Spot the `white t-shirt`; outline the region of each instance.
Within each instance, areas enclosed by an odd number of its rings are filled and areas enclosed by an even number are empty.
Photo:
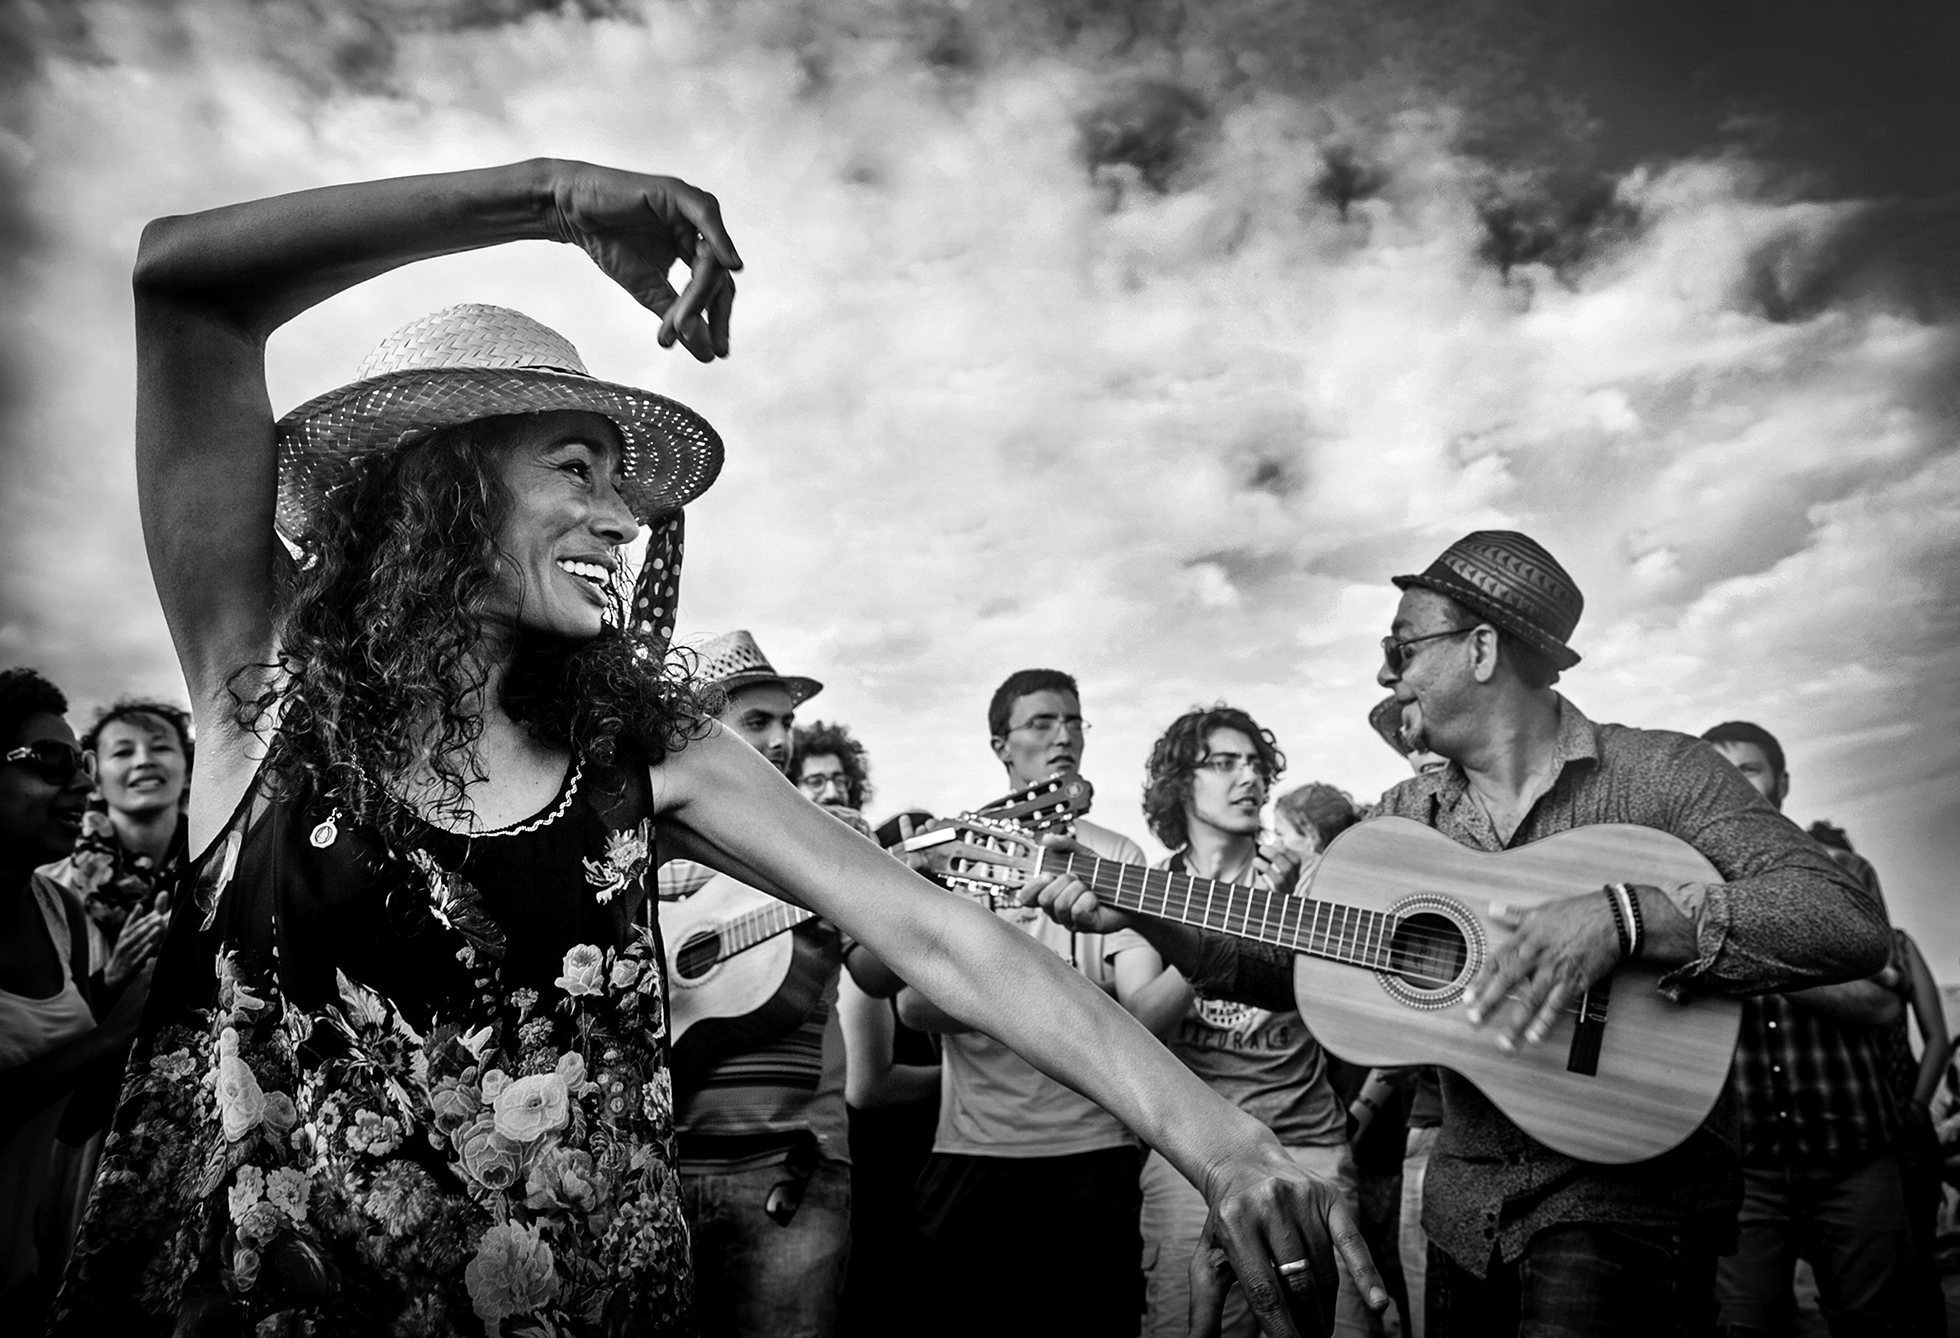
[[[1042,1073],[999,1042],[978,1032],[947,1034],[943,1039],[941,1105],[934,1152],[1019,1159],[1062,1156],[1137,1144],[1134,1135],[1110,1113]],[[1086,978],[1113,997],[1115,976],[1105,960],[1104,935],[1072,934],[1035,908],[1016,908],[997,912],[1066,960],[1071,959]],[[1105,859],[1142,865],[1147,861],[1141,848],[1129,839],[1085,820],[1075,823],[1075,839]]]

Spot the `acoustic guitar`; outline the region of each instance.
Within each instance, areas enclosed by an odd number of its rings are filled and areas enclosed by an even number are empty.
[[[1622,967],[1594,986],[1543,1041],[1506,1053],[1466,1019],[1460,1002],[1467,983],[1510,932],[1493,917],[1493,906],[1522,909],[1622,881],[1651,885],[1721,881],[1708,861],[1685,842],[1653,828],[1615,824],[1578,828],[1504,853],[1475,852],[1416,822],[1393,817],[1366,821],[1337,836],[1296,895],[1047,849],[1020,833],[971,822],[941,833],[929,856],[947,879],[991,888],[1018,887],[1037,871],[1077,875],[1106,905],[1274,945],[1295,952],[1295,1002],[1317,1038],[1341,1059],[1366,1066],[1441,1065],[1468,1079],[1525,1132],[1547,1146],[1587,1162],[1621,1164],[1650,1159],[1680,1144],[1701,1124],[1728,1081],[1740,1020],[1740,1002],[1713,995],[1678,1004],[1657,990],[1658,972],[1636,963]]]
[[[686,1079],[720,1056],[748,1049],[791,1031],[818,1005],[827,974],[816,964],[821,945],[789,932],[813,918],[812,912],[790,904],[728,876],[718,873],[685,899],[659,902],[657,911],[667,952],[672,1060],[677,1079]],[[1003,824],[1003,830],[1053,831],[1089,808],[1093,789],[1081,778],[1067,775],[1018,791],[963,817]],[[796,970],[799,957],[811,959],[810,969]]]

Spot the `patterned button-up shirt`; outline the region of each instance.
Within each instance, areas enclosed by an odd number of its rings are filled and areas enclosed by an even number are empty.
[[[1562,697],[1554,779],[1507,841],[1501,840],[1457,763],[1411,778],[1386,793],[1375,813],[1419,820],[1471,849],[1498,852],[1588,824],[1629,823],[1664,830],[1699,850],[1725,878],[1721,884],[1681,884],[1662,889],[1693,923],[1698,955],[1662,978],[1669,991],[1741,994],[1863,977],[1884,967],[1891,937],[1884,916],[1812,839],[1773,809],[1714,749],[1686,735],[1593,723]],[[1534,1233],[1564,1223],[1686,1228],[1718,1234],[1731,1229],[1740,1194],[1733,1103],[1725,1096],[1696,1135],[1660,1158],[1624,1167],[1583,1163],[1551,1150],[1524,1134],[1468,1081],[1444,1071],[1444,1127],[1425,1182],[1424,1223],[1436,1245],[1481,1277],[1494,1250],[1506,1263],[1516,1259]],[[1207,935],[1193,986],[1253,1003],[1291,996],[1291,959],[1263,945]]]

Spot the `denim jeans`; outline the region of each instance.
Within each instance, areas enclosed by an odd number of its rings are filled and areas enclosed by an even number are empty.
[[[1425,1295],[1428,1254],[1428,1237],[1422,1225],[1423,1188],[1429,1159],[1440,1134],[1440,1126],[1412,1127],[1407,1132],[1402,1175],[1399,1226],[1400,1257],[1408,1299],[1409,1338],[1426,1338]]]
[[[1793,1276],[1797,1257],[1808,1259],[1817,1277],[1820,1308],[1834,1338],[1868,1334],[1907,1334],[1913,1332],[1918,1259],[1908,1222],[1898,1160],[1888,1152],[1851,1167],[1806,1171],[1774,1171],[1745,1167],[1738,1252],[1722,1260],[1717,1278],[1722,1318],[1732,1336],[1788,1333],[1795,1322]]]
[[[1547,1338],[1590,1335],[1611,1338],[1704,1338],[1714,1332],[1714,1251],[1665,1228],[1560,1225],[1538,1232],[1512,1264],[1493,1259],[1481,1280],[1432,1243],[1429,1252],[1424,1328],[1429,1338]]]
[[[685,1172],[682,1177],[684,1204],[691,1230],[695,1281],[694,1325],[701,1334],[725,1338],[831,1338],[850,1246],[850,1168],[842,1162],[819,1161],[795,1213],[787,1225],[780,1225],[763,1211],[772,1188],[787,1178],[782,1163],[728,1172]]]
[[[1141,1174],[1143,1255],[1146,1295],[1143,1338],[1181,1338],[1189,1332],[1190,1285],[1189,1266],[1209,1213],[1203,1196],[1159,1154],[1151,1152]],[[1336,1183],[1350,1212],[1356,1214],[1354,1161],[1346,1145],[1287,1147],[1296,1165]],[[1367,1310],[1342,1260],[1334,1330],[1335,1338],[1365,1338],[1370,1330]],[[1234,1287],[1227,1297],[1222,1332],[1225,1338],[1257,1338],[1260,1329],[1241,1291]]]

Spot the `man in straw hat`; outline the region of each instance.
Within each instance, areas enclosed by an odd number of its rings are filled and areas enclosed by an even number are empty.
[[[1690,736],[1591,722],[1551,685],[1580,659],[1568,644],[1584,603],[1575,582],[1541,545],[1517,532],[1481,531],[1462,537],[1421,573],[1394,578],[1401,592],[1377,678],[1402,703],[1417,706],[1415,745],[1450,760],[1387,791],[1375,812],[1419,821],[1478,851],[1502,851],[1585,824],[1626,822],[1666,830],[1702,852],[1727,881],[1665,888],[1615,885],[1505,916],[1516,932],[1491,952],[1463,998],[1468,1013],[1504,1050],[1541,1041],[1563,1009],[1630,955],[1666,968],[1666,989],[1744,994],[1864,976],[1884,966],[1891,940],[1883,918],[1844,873],[1709,748]],[[1426,1321],[1430,1338],[1519,1331],[1643,1335],[1707,1331],[1714,1321],[1714,1259],[1733,1244],[1739,1187],[1732,1106],[1721,1101],[1705,1126],[1674,1151],[1632,1168],[1584,1164],[1531,1140],[1464,1078],[1444,1074],[1445,1118],[1425,1184],[1424,1221],[1432,1242]],[[1290,956],[1160,922],[1136,922],[1201,990],[1275,1007],[1292,996]],[[1079,885],[1057,880],[1034,893],[1077,925],[1112,919]]]
[[[159,959],[122,1106],[55,1322],[61,1334],[211,1332],[264,1327],[340,1332],[673,1332],[687,1327],[691,1281],[672,1145],[662,958],[644,909],[647,871],[673,854],[697,858],[810,907],[865,942],[944,1007],[1082,1088],[1203,1185],[1274,1331],[1291,1334],[1275,1263],[1343,1248],[1361,1277],[1375,1275],[1330,1187],[1299,1172],[1260,1125],[1219,1101],[1068,966],[978,908],[934,888],[798,796],[779,771],[712,718],[668,652],[681,551],[680,508],[715,479],[722,446],[702,417],[662,396],[592,378],[564,338],[513,311],[462,306],[415,323],[377,350],[357,382],[274,421],[264,379],[265,342],[283,323],[340,291],[414,260],[525,239],[572,242],[660,319],[658,339],[706,361],[726,354],[737,255],[712,197],[678,180],[537,159],[469,172],[343,185],[156,221],[146,228],[135,272],[138,487],[152,570],[193,701],[201,758],[189,819],[195,862]],[[644,525],[653,533],[630,593],[622,553]],[[679,295],[666,278],[676,260],[693,272]]]
[[[706,1332],[729,1336],[833,1332],[851,1238],[851,1192],[844,1039],[836,1008],[842,966],[868,991],[889,996],[898,983],[869,953],[821,918],[797,926],[785,977],[767,1006],[768,1025],[744,1029],[734,1041],[714,1046],[702,1061],[676,1070],[675,1130],[696,1275],[696,1323]],[[823,690],[817,679],[778,673],[748,630],[740,630],[684,641],[697,660],[693,676],[724,694],[719,721],[785,774],[791,765],[795,710]],[[659,870],[658,891],[663,903],[681,903],[713,881],[716,870],[692,860],[672,860]]]

